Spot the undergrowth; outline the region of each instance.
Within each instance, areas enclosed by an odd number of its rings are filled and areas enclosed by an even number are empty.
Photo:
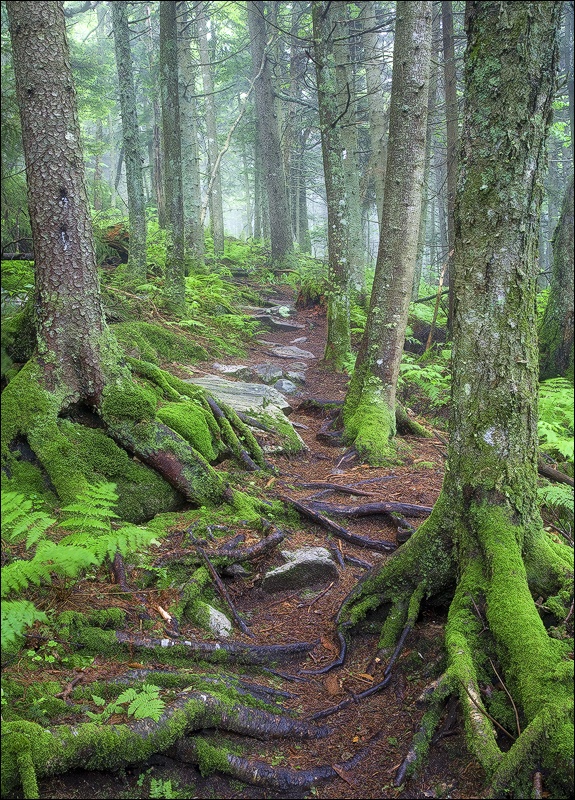
[[[73,584],[86,570],[98,568],[106,559],[111,560],[118,552],[122,555],[147,548],[155,541],[152,533],[145,528],[118,521],[113,509],[118,499],[114,484],[101,483],[79,494],[75,502],[62,508],[58,519],[34,508],[33,501],[16,492],[8,491],[2,493],[1,508],[3,522],[2,541],[3,565],[1,569],[1,616],[2,620],[1,641],[2,650],[21,642],[23,633],[37,621],[47,621],[46,614],[24,595],[35,587],[51,584],[56,577]]]

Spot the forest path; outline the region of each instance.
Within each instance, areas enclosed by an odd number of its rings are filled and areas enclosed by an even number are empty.
[[[127,770],[125,779],[98,773],[74,772],[42,782],[41,797],[72,798],[148,797],[249,798],[315,797],[320,798],[478,798],[483,775],[466,748],[463,732],[456,718],[447,721],[419,777],[396,789],[392,780],[408,751],[424,712],[416,702],[426,686],[442,673],[444,610],[427,608],[414,628],[394,669],[391,683],[383,690],[325,719],[334,731],[327,739],[299,743],[287,740],[264,742],[225,735],[225,740],[237,743],[244,755],[275,765],[301,770],[329,763],[342,776],[321,782],[309,792],[280,793],[231,780],[217,773],[203,778],[197,768],[159,756],[142,769]],[[283,495],[304,502],[312,496],[339,505],[356,505],[363,502],[398,502],[432,506],[440,491],[443,476],[445,447],[440,440],[408,438],[411,447],[403,465],[390,469],[369,467],[356,459],[345,460],[346,447],[328,445],[315,438],[331,412],[308,407],[310,398],[343,401],[348,377],[328,370],[321,362],[326,334],[325,309],[317,307],[297,310],[289,319],[304,327],[296,331],[265,331],[247,347],[245,357],[218,359],[224,363],[251,366],[269,362],[289,372],[295,360],[273,357],[270,344],[298,346],[317,356],[307,360],[306,378],[297,395],[288,398],[293,410],[290,417],[309,449],[299,456],[271,455],[277,475],[245,473],[245,489],[252,487],[271,500]],[[227,590],[238,612],[249,622],[253,639],[234,629],[233,639],[252,644],[281,644],[298,641],[321,641],[307,657],[285,670],[297,678],[299,669],[314,670],[330,663],[339,653],[334,620],[342,601],[366,570],[346,560],[350,557],[374,565],[384,562],[389,555],[342,541],[323,528],[302,518],[297,526],[282,528],[287,536],[278,548],[254,562],[250,576],[226,580]],[[367,666],[377,650],[379,624],[374,620],[354,635],[344,665],[322,675],[283,681],[280,688],[291,695],[284,704],[305,719],[365,690],[382,679],[385,663],[378,664],[370,676]],[[337,548],[345,561],[337,580],[308,590],[267,593],[260,586],[265,572],[284,563],[280,550],[293,550],[307,546]],[[338,520],[349,532],[372,539],[396,542],[397,527],[386,517],[376,516]],[[171,782],[172,788],[193,786],[183,794],[148,794],[145,789],[151,779]],[[269,294],[271,302],[294,305],[293,290],[276,286]],[[356,496],[307,484],[334,483],[370,494]],[[351,770],[343,770],[340,766],[364,748],[367,752]],[[194,365],[194,373],[214,372],[213,361]],[[416,528],[424,519],[410,518],[409,522]],[[186,629],[186,636],[203,635]],[[161,605],[169,608],[168,597]],[[263,683],[261,676],[250,678]]]

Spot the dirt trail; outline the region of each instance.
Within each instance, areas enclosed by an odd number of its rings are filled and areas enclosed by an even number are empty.
[[[397,789],[393,784],[394,776],[408,750],[424,711],[415,704],[423,689],[442,672],[443,609],[427,609],[410,635],[387,688],[326,719],[334,732],[326,739],[299,744],[287,741],[269,743],[241,740],[241,748],[252,747],[251,755],[272,764],[302,769],[324,764],[333,765],[342,776],[320,783],[309,793],[279,794],[216,776],[202,778],[197,770],[158,756],[148,776],[195,788],[186,797],[256,798],[299,797],[335,798],[478,798],[483,775],[466,748],[462,730],[457,720],[448,720],[430,754],[429,762],[418,778]],[[321,363],[325,334],[325,316],[321,309],[298,310],[292,320],[306,327],[300,332],[265,332],[259,339],[284,345],[305,337],[296,345],[314,353],[298,396],[289,400],[294,409],[291,416],[310,451],[298,457],[274,456],[278,476],[250,474],[246,481],[265,489],[270,499],[283,494],[301,501],[323,491],[303,484],[334,483],[369,492],[369,497],[349,495],[326,489],[320,499],[339,504],[356,505],[360,502],[390,501],[432,506],[440,491],[444,464],[444,447],[439,440],[410,439],[411,451],[404,466],[392,469],[370,468],[356,460],[345,461],[345,447],[331,447],[319,442],[315,436],[329,414],[324,410],[306,410],[304,401],[313,398],[343,400],[347,378],[327,371]],[[318,646],[294,668],[315,669],[331,662],[338,652],[334,618],[342,600],[364,573],[364,568],[347,561],[333,584],[319,586],[314,592],[286,592],[269,595],[260,588],[262,574],[283,562],[279,549],[293,550],[303,545],[337,547],[344,558],[349,557],[375,565],[390,557],[383,553],[360,548],[332,537],[328,531],[302,519],[275,552],[257,562],[250,578],[237,578],[226,583],[237,610],[250,621],[253,641],[238,632],[237,639],[262,644],[321,639]],[[284,681],[282,689],[291,693],[285,704],[305,719],[361,692],[381,680],[385,664],[378,665],[371,676],[366,669],[377,648],[377,625],[373,624],[354,636],[345,664],[324,675],[310,676],[304,681]],[[137,784],[139,769],[119,778],[92,773],[74,773],[42,783],[41,797],[148,797]],[[371,539],[396,541],[397,527],[382,516],[340,521],[349,531]],[[269,345],[253,342],[245,357],[234,361],[251,366],[265,362],[290,370],[291,362],[271,356]],[[368,751],[349,772],[338,767],[364,747]],[[279,289],[274,296],[280,302],[291,301],[293,296]],[[212,372],[211,362],[196,367]],[[414,518],[409,520],[416,528],[423,520]]]

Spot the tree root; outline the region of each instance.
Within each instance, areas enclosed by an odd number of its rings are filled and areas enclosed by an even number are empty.
[[[295,508],[304,516],[310,519],[330,531],[337,537],[353,545],[381,552],[389,552],[396,549],[396,544],[385,540],[375,540],[350,533],[349,531],[311,508],[294,499],[284,495],[280,495],[279,499]]]
[[[118,630],[115,634],[117,642],[131,648],[144,648],[148,649],[161,648],[181,647],[187,655],[205,660],[220,663],[224,661],[245,664],[265,664],[287,660],[310,651],[317,646],[318,642],[304,642],[282,645],[250,645],[234,642],[212,643],[183,640],[146,638],[132,636]]]
[[[220,595],[226,603],[232,614],[234,620],[242,632],[251,637],[254,635],[240,616],[233,603],[226,588],[216,570],[205,551],[200,546],[196,546],[196,550],[201,557]]]
[[[326,765],[309,769],[296,770],[284,767],[273,767],[263,762],[253,759],[245,759],[227,751],[209,744],[204,740],[189,737],[180,740],[169,752],[170,756],[184,762],[198,764],[203,775],[216,770],[223,772],[252,785],[261,786],[283,792],[298,790],[307,790],[320,781],[345,776],[345,772],[352,769],[364,758],[382,734],[377,734],[352,758],[334,766]]]
[[[110,770],[141,762],[153,754],[166,751],[188,733],[207,728],[217,728],[265,740],[288,737],[297,739],[320,738],[329,735],[330,729],[324,726],[316,726],[282,715],[273,714],[254,707],[225,703],[217,697],[205,692],[184,691],[166,708],[157,722],[148,718],[120,725],[85,723],[77,726],[61,725],[51,729],[45,729],[33,722],[10,722],[3,726],[2,749],[3,760],[2,781],[2,796],[8,794],[21,781],[24,785],[25,797],[38,797],[36,778],[62,773],[76,768]]]

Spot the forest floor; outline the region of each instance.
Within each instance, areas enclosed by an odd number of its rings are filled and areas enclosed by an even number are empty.
[[[393,778],[408,751],[425,711],[415,703],[426,686],[441,674],[444,663],[443,637],[445,608],[426,609],[408,638],[387,688],[326,718],[333,731],[327,739],[297,743],[292,741],[262,742],[240,739],[243,752],[272,764],[302,769],[329,763],[342,776],[318,783],[309,793],[280,794],[216,775],[202,777],[197,769],[163,757],[119,775],[77,771],[40,782],[41,798],[133,798],[154,797],[219,798],[268,798],[293,797],[340,798],[481,798],[484,775],[466,747],[463,730],[456,713],[440,729],[421,774],[396,789]],[[281,494],[301,500],[322,491],[305,485],[325,481],[369,492],[366,498],[324,489],[322,500],[355,506],[358,502],[393,501],[432,506],[440,492],[445,462],[444,440],[406,437],[410,448],[402,466],[391,469],[369,467],[357,460],[342,460],[346,448],[326,446],[315,438],[329,411],[306,408],[305,399],[343,400],[348,377],[328,371],[321,362],[326,332],[325,311],[317,307],[296,312],[291,319],[306,327],[300,332],[262,332],[260,340],[285,345],[305,336],[298,346],[315,353],[298,396],[288,399],[293,408],[291,420],[304,426],[297,429],[310,450],[300,456],[272,456],[278,475],[246,474],[246,479],[272,499]],[[339,605],[364,572],[364,568],[345,562],[337,581],[310,590],[268,594],[261,589],[261,575],[284,562],[279,551],[307,546],[337,546],[342,554],[376,565],[390,556],[345,543],[313,523],[302,519],[275,551],[256,562],[249,578],[236,578],[226,583],[235,607],[250,624],[253,640],[236,631],[233,638],[247,643],[268,644],[320,640],[320,644],[286,671],[296,676],[299,669],[315,669],[331,662],[339,651],[334,621]],[[383,663],[370,674],[367,666],[377,650],[377,631],[366,628],[355,634],[344,665],[324,674],[297,680],[284,680],[281,688],[291,694],[285,705],[304,719],[370,687],[382,678]],[[70,596],[57,609],[120,605],[136,620],[136,600],[94,583],[93,592],[83,583],[83,596]],[[343,521],[349,531],[375,539],[395,541],[396,528],[382,516]],[[254,341],[247,349],[247,356],[233,361],[250,366],[267,362],[289,370],[291,362],[270,356],[269,345]],[[83,671],[82,681],[109,679],[127,669],[126,665],[97,660]],[[172,552],[183,545],[184,533],[175,526],[165,545]],[[169,608],[169,593],[148,593],[150,609],[157,603]],[[365,747],[365,756],[350,770],[338,766]],[[293,292],[277,288],[273,300],[293,302]],[[210,362],[193,366],[194,371],[214,372]],[[186,639],[195,635],[192,627],[185,630]],[[156,792],[148,794],[152,777]],[[411,519],[415,528],[424,520]]]

